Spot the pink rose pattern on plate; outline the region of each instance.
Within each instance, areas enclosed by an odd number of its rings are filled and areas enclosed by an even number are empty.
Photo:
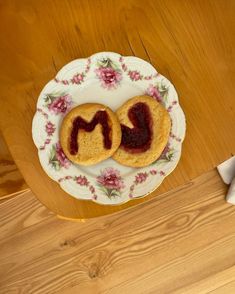
[[[76,183],[80,185],[81,186],[88,186],[89,184],[89,182],[85,176],[77,176],[76,178],[75,176]]]
[[[49,121],[48,121],[45,126],[45,130],[48,136],[52,136],[54,134],[55,130],[56,129],[54,124]]]
[[[164,106],[166,103],[168,98],[169,86],[165,84],[164,80],[159,82],[158,81],[155,85],[151,84],[149,86],[146,91],[146,94],[153,97],[154,98],[159,102],[163,104]]]
[[[84,80],[85,74],[83,73],[79,73],[75,75],[74,75],[72,79],[71,80],[72,84],[81,84]]]
[[[60,183],[67,180],[73,180],[77,184],[82,187],[87,187],[92,195],[92,199],[95,200],[97,200],[97,197],[95,187],[92,185],[90,183],[86,177],[87,176],[78,175],[80,176],[73,176],[75,177],[70,176],[66,176],[58,179],[59,184]]]
[[[87,180],[86,176],[79,175],[81,176],[77,176],[72,179],[78,184],[78,185],[87,187],[91,193],[92,194],[92,198],[93,200],[97,200],[96,190],[95,190],[94,186],[90,184],[91,183]]]
[[[175,100],[173,101],[172,101],[171,105],[168,106],[167,109],[168,112],[171,112],[174,106],[175,106],[179,103]]]
[[[174,160],[175,153],[175,149],[172,147],[171,146],[169,142],[168,142],[162,153],[158,159],[151,164],[152,165],[154,165],[164,163],[170,162]]]
[[[62,166],[63,167],[67,169],[70,167],[71,163],[66,156],[63,151],[61,147],[59,142],[55,144],[53,144],[51,149],[49,159],[49,163],[56,171],[60,170]]]
[[[100,175],[96,179],[97,185],[104,194],[110,199],[113,197],[120,197],[122,193],[121,189],[125,188],[124,182],[118,170],[111,167],[109,167],[101,171]],[[165,172],[161,170],[157,171],[156,169],[152,169],[147,172],[140,172],[135,175],[135,179],[129,190],[129,198],[133,198],[133,193],[136,186],[145,183],[150,176],[154,176],[159,175],[164,178]],[[96,195],[96,191],[94,186],[90,184],[86,176],[81,175],[73,177],[71,176],[66,176],[58,180],[60,183],[67,180],[72,180],[76,182],[79,186],[83,186],[88,188],[92,195],[92,200],[97,200],[98,196]]]
[[[134,71],[129,70],[128,73],[128,75],[132,81],[136,81],[144,79],[143,78],[143,76],[141,75],[139,71],[134,70]]]
[[[152,84],[150,84],[146,92],[146,94],[154,98],[159,102],[163,101],[162,100],[161,94],[160,93],[157,87]]]
[[[48,138],[44,141],[44,144],[39,147],[39,149],[40,151],[45,150],[46,146],[50,144],[51,143],[51,139],[49,138]]]
[[[165,174],[162,170],[158,171],[156,169],[152,169],[148,172],[140,172],[135,175],[135,179],[133,183],[130,187],[129,192],[129,198],[133,198],[133,193],[136,186],[141,184],[145,183],[147,179],[151,176],[159,175],[161,176],[165,176]]]
[[[138,173],[135,177],[135,184],[140,184],[144,182],[145,182],[146,178],[147,180],[148,174],[147,172],[142,172]]]
[[[44,128],[47,134],[47,137],[44,142],[40,147],[39,145],[39,150],[42,151],[46,149],[46,146],[50,144],[51,142],[51,138],[50,138],[54,133],[56,129],[54,124],[49,121],[46,121],[46,126],[45,124]],[[45,119],[48,119],[48,114],[44,112],[41,108],[37,108],[37,112],[41,114]]]
[[[157,160],[161,160],[168,161],[168,162],[173,160],[175,150],[170,146],[169,141],[168,143],[164,149],[159,159]]]
[[[100,188],[100,190],[104,192],[109,198],[117,196],[121,196],[121,190],[125,187],[124,184],[124,183],[119,171],[118,170],[111,167],[110,167],[101,171],[100,175],[97,178],[97,183]]]
[[[68,94],[47,94],[44,100],[49,111],[57,115],[59,114],[63,114],[67,113],[70,109],[72,104],[72,99],[70,95]]]
[[[122,79],[122,76],[120,68],[110,59],[109,58],[105,58],[104,59],[100,59],[97,63],[98,67],[95,71],[97,77],[100,79],[102,87],[108,89],[108,90],[115,89],[116,89]]]
[[[121,56],[119,59],[120,64],[121,62],[121,67],[124,72],[127,72],[127,74],[131,80],[131,81],[135,82],[136,81],[146,80],[150,80],[158,76],[158,73],[153,74],[144,76],[139,71],[135,70],[130,70],[124,61],[124,58]]]
[[[56,83],[60,83],[64,85],[68,85],[71,84],[75,85],[79,85],[84,82],[84,80],[90,70],[91,63],[91,59],[89,58],[88,57],[86,66],[83,72],[77,73],[70,79],[63,79],[61,80],[56,77],[54,80]]]

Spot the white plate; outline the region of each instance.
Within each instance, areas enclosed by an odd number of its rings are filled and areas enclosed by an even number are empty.
[[[96,201],[94,202],[107,205],[120,204],[135,198],[147,195],[160,185],[164,178],[176,167],[181,155],[181,147],[185,134],[185,116],[179,104],[178,97],[174,87],[165,77],[160,74],[148,62],[136,57],[124,57],[118,54],[110,52],[102,52],[85,59],[78,59],[69,63],[60,70],[55,79],[49,82],[42,91],[38,99],[36,112],[33,121],[32,128],[33,140],[38,149],[39,160],[46,173],[54,180],[59,183],[62,189],[75,198]],[[155,162],[147,167],[141,168],[132,168],[123,166],[111,159],[106,160],[98,164],[88,167],[80,166],[70,162],[65,156],[59,144],[59,129],[64,116],[69,110],[78,105],[89,102],[100,103],[107,105],[114,111],[131,97],[142,94],[147,94],[160,101],[170,114],[172,122],[172,127],[168,144],[160,158]]]

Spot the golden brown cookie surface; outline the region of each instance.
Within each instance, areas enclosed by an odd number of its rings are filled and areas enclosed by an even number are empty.
[[[113,154],[113,159],[122,164],[133,167],[141,167],[149,165],[156,160],[161,154],[168,141],[171,125],[170,116],[163,106],[153,98],[145,95],[146,96],[137,96],[130,99],[119,108],[116,113],[120,122],[122,130],[122,139],[121,144],[117,151]]]
[[[119,146],[121,141],[121,130],[119,122],[116,115],[112,111],[111,109],[101,104],[87,103],[78,106],[72,109],[65,117],[62,123],[60,131],[60,142],[65,155],[73,162],[83,165],[90,165],[95,164],[112,156],[113,154]]]

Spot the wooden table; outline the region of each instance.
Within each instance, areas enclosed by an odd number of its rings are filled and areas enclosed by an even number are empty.
[[[235,37],[235,1],[216,0],[210,1],[186,1],[181,0],[163,1],[73,1],[69,0],[59,1],[5,1],[0,3],[0,31],[1,35],[0,54],[1,108],[0,124],[2,132],[15,161],[29,186],[41,202],[57,214],[71,218],[89,218],[114,212],[138,204],[187,182],[217,165],[235,152],[235,135],[234,131],[235,115],[235,69]],[[159,189],[147,197],[118,206],[109,207],[101,206],[91,202],[85,202],[74,199],[61,190],[58,184],[49,179],[40,166],[36,150],[31,137],[31,125],[36,103],[40,90],[51,79],[62,66],[74,59],[88,56],[99,51],[114,51],[124,55],[135,55],[150,62],[175,85],[180,97],[180,101],[186,115],[187,123],[187,133],[183,148],[182,158],[178,167],[164,182]]]
[[[4,202],[0,202],[0,294],[6,294],[12,293],[43,294],[55,293],[62,294],[162,294],[235,294],[235,207],[225,202],[224,198],[227,188],[215,170],[211,170],[186,184],[141,205],[115,214],[90,220],[84,223],[78,223],[59,220],[37,201],[32,192],[28,192]]]

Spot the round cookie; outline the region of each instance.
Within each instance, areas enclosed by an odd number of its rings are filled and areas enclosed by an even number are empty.
[[[125,103],[116,111],[122,130],[122,139],[121,144],[117,151],[114,153],[113,158],[118,162],[124,165],[132,167],[143,167],[155,162],[161,154],[167,144],[171,127],[171,120],[169,115],[165,108],[152,97],[144,95],[145,96],[137,96],[132,98]]]
[[[112,156],[119,146],[121,141],[121,128],[117,117],[115,113],[113,113],[111,109],[101,104],[87,103],[78,106],[74,108],[67,114],[63,120],[60,131],[60,143],[65,154],[72,162],[86,166],[95,164]]]

